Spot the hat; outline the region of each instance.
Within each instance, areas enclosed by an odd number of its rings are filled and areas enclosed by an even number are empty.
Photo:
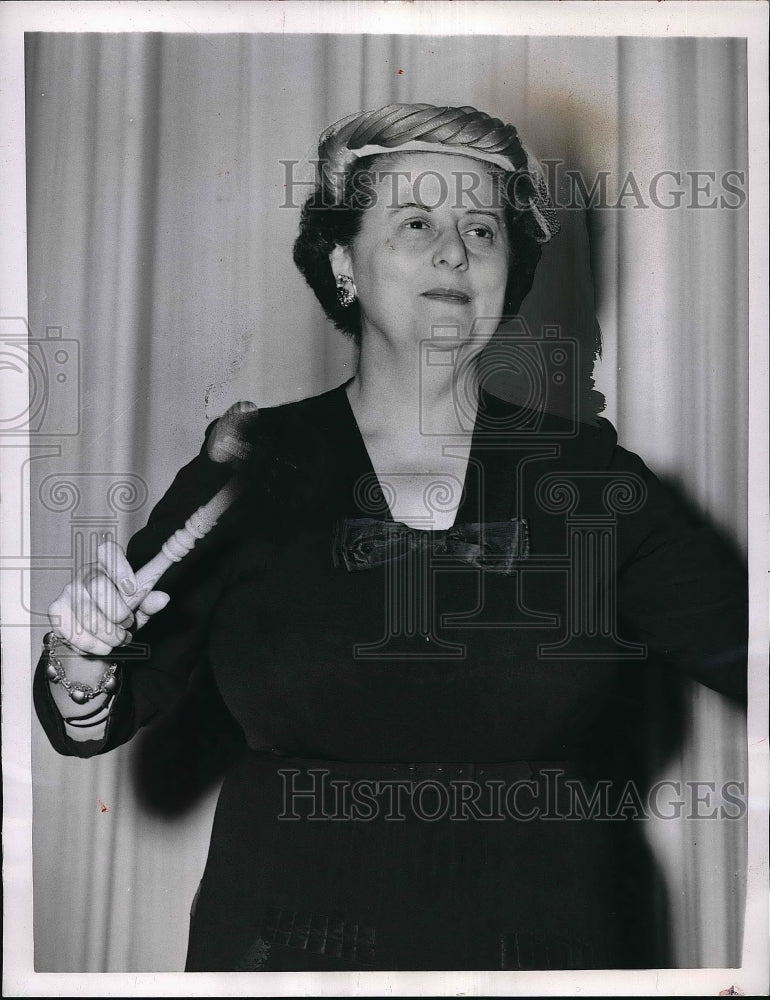
[[[379,109],[355,113],[338,121],[324,130],[319,139],[318,154],[319,183],[333,204],[342,204],[346,178],[356,161],[367,156],[405,151],[442,152],[468,156],[494,164],[508,172],[527,175],[532,183],[527,201],[516,200],[516,206],[531,217],[534,224],[532,234],[537,242],[544,243],[559,231],[559,224],[549,194],[543,168],[521,143],[516,128],[471,107],[442,107],[425,104],[391,104]]]

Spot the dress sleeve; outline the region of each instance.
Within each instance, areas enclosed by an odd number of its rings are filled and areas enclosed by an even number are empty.
[[[231,508],[215,527],[183,560],[170,568],[155,586],[171,595],[170,603],[137,632],[130,647],[121,647],[119,656],[104,657],[119,664],[119,684],[106,725],[99,727],[100,739],[72,740],[67,734],[63,719],[53,701],[42,658],[36,669],[33,690],[36,713],[54,749],[63,754],[86,757],[105,752],[129,740],[138,729],[174,707],[186,692],[189,677],[205,655],[206,634],[211,612],[224,581],[228,547],[234,543],[236,513]],[[208,459],[205,443],[197,457],[180,470],[166,494],[153,509],[147,525],[130,539],[126,554],[136,570],[158,552],[163,542],[202,504],[206,503],[231,476],[233,470]],[[207,439],[214,423],[207,429]]]
[[[611,452],[609,470],[636,475],[643,482],[645,495],[637,511],[620,517],[617,584],[619,625],[623,636],[645,643],[660,661],[739,702],[746,699],[748,632],[748,585],[746,568],[735,548],[673,489],[659,480],[638,456],[616,445]]]

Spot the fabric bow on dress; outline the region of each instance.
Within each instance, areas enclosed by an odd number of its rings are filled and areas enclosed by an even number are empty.
[[[417,529],[400,522],[366,518],[348,518],[337,522],[333,544],[333,560],[335,567],[343,566],[352,572],[374,568],[420,553],[441,556],[494,573],[511,575],[516,563],[529,556],[529,537],[526,519],[511,519],[503,522],[471,523],[459,523],[448,529],[434,531]]]

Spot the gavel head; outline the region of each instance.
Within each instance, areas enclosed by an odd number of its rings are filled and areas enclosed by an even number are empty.
[[[207,449],[209,458],[216,463],[238,466],[246,461],[251,453],[251,447],[246,430],[249,423],[255,419],[259,408],[251,401],[241,401],[232,405],[217,422],[208,440]]]

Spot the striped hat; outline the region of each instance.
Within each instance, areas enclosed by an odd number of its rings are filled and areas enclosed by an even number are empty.
[[[356,113],[340,120],[327,128],[318,139],[319,181],[332,204],[342,203],[346,177],[357,160],[372,155],[408,151],[455,153],[492,163],[509,172],[528,175],[532,183],[529,196],[523,205],[517,197],[517,207],[530,216],[534,224],[532,234],[538,242],[545,243],[559,231],[559,223],[549,193],[543,169],[536,159],[523,147],[516,128],[471,107],[441,107],[425,104],[391,104],[379,109]]]

